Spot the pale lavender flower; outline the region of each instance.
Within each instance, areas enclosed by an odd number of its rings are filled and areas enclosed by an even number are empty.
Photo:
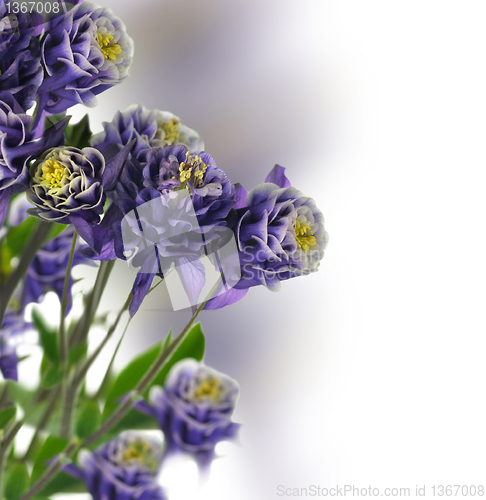
[[[136,138],[136,143],[132,153],[135,157],[143,150],[154,148],[159,148],[171,145],[186,145],[190,154],[197,154],[204,150],[204,143],[198,133],[184,124],[179,117],[167,111],[149,110],[140,104],[133,104],[123,112],[118,111],[111,122],[103,122],[104,131],[92,136],[91,144],[103,151],[107,148],[114,146],[121,148]]]
[[[94,500],[166,500],[166,496],[157,482],[157,477],[162,457],[162,444],[158,441],[135,432],[125,432],[117,439],[107,443],[93,453],[83,449],[78,455],[78,466],[71,464],[65,466],[63,471],[85,482],[87,488]]]
[[[231,421],[239,393],[239,386],[234,380],[192,359],[185,359],[173,366],[163,388],[157,386],[151,389],[149,402],[140,402],[135,405],[137,409],[156,418],[165,436],[168,453],[180,451],[193,455],[201,467],[207,468],[213,459],[215,446],[219,441],[236,438],[240,425]]]

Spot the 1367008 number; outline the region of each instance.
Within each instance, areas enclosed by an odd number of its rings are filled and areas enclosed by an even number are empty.
[[[433,496],[464,497],[484,496],[484,485],[433,485],[432,490]]]
[[[26,1],[24,2],[10,2],[6,3],[7,10],[8,14],[30,13],[35,12],[42,14],[47,14],[54,13],[56,14],[60,12],[60,4],[57,2],[42,2]]]

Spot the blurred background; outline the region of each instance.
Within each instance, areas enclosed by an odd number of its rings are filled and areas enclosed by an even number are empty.
[[[207,150],[232,180],[250,188],[262,182],[275,163],[285,166],[292,184],[315,199],[324,214],[331,241],[318,274],[285,282],[280,293],[254,288],[242,302],[219,311],[202,313],[201,319],[207,340],[206,363],[238,380],[242,391],[234,419],[243,424],[239,444],[221,443],[209,480],[200,487],[193,462],[170,463],[161,480],[172,500],[265,500],[277,497],[277,487],[328,487],[347,484],[363,487],[410,487],[443,484],[484,484],[486,467],[485,330],[486,269],[485,190],[486,75],[484,54],[486,5],[480,1],[297,0],[102,0],[125,22],[137,48],[129,80],[99,96],[99,106],[90,111],[94,130],[134,102],[174,113],[203,136]],[[139,351],[165,336],[171,326],[178,332],[189,319],[189,312],[171,312],[166,290],[158,287],[131,324],[116,363],[119,369]],[[125,300],[135,275],[120,262],[102,307],[115,312]],[[80,266],[76,272],[89,284],[94,271]],[[94,387],[110,354],[90,375]],[[74,110],[77,119],[86,111]]]

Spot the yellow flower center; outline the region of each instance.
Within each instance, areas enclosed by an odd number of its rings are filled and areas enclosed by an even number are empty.
[[[136,462],[151,469],[155,469],[157,467],[157,463],[151,455],[151,450],[149,444],[145,441],[139,440],[130,444],[127,449],[123,453],[122,458],[125,463],[131,463]]]
[[[38,172],[38,176],[40,173],[40,179],[37,179],[41,185],[46,186],[51,189],[57,189],[62,187],[64,178],[69,176],[69,171],[67,167],[66,167],[58,161],[49,159],[42,163]]]
[[[97,37],[100,47],[105,59],[116,60],[117,56],[122,53],[122,49],[120,46],[111,34],[107,33],[103,35],[99,32],[97,32]]]
[[[311,229],[311,227],[308,223],[302,224],[296,219],[295,231],[296,233],[296,237],[298,248],[302,248],[307,252],[311,246],[315,246],[317,242],[315,236],[314,238],[314,233]]]
[[[176,140],[177,140],[179,136],[179,132],[178,127],[180,120],[174,117],[168,121],[161,124],[160,129],[162,129],[164,133],[164,139],[170,144],[174,144]]]
[[[193,183],[194,187],[200,187],[204,174],[209,166],[203,163],[202,159],[196,155],[192,156],[186,151],[186,160],[180,164],[179,169],[179,177],[182,184],[181,188],[187,187],[187,182],[190,181]]]
[[[221,394],[221,384],[219,380],[214,377],[210,377],[202,382],[196,389],[194,394],[197,399],[206,398],[208,397],[214,401],[218,401]]]

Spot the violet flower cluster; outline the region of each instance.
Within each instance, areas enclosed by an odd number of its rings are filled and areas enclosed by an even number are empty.
[[[167,496],[157,482],[164,457],[179,453],[191,456],[203,471],[208,471],[220,441],[236,439],[240,426],[232,420],[240,389],[233,379],[203,364],[204,337],[190,328],[201,309],[214,310],[236,303],[253,287],[262,286],[276,292],[286,280],[318,271],[328,240],[323,217],[314,200],[291,185],[284,168],[276,164],[261,184],[249,190],[233,182],[207,150],[199,133],[172,113],[135,104],[102,124],[103,131],[93,136],[86,117],[74,126],[65,112],[75,105],[95,106],[99,95],[128,78],[135,48],[123,22],[111,10],[86,1],[73,0],[64,11],[41,23],[37,12],[10,13],[10,2],[0,2],[0,372],[5,380],[19,380],[17,347],[25,332],[35,328],[43,351],[37,394],[17,388],[15,394],[29,400],[15,426],[7,426],[21,404],[9,399],[9,384],[3,384],[0,395],[0,418],[9,440],[11,431],[42,422],[23,458],[12,470],[24,478],[40,477],[35,497],[49,497],[49,473],[61,458],[64,472],[72,476],[97,500],[165,500]],[[145,353],[114,380],[111,362],[96,394],[87,394],[83,378],[114,332],[126,309],[133,318],[152,289],[155,276],[165,281],[171,296],[169,281],[177,277],[188,300],[183,307],[193,308],[190,322],[179,338],[159,345],[153,366],[144,366],[154,352]],[[135,273],[127,302],[95,350],[87,348],[94,321],[106,327],[106,318],[96,318],[97,308],[116,259],[127,261]],[[83,264],[99,267],[91,292],[83,297],[84,312],[78,318],[73,307],[73,267]],[[60,306],[59,326],[50,327],[37,306],[50,291],[58,295]],[[136,428],[155,428],[165,437],[163,444],[143,434],[121,431]],[[61,425],[47,425],[55,410],[61,415]],[[199,343],[181,345],[193,331]]]

